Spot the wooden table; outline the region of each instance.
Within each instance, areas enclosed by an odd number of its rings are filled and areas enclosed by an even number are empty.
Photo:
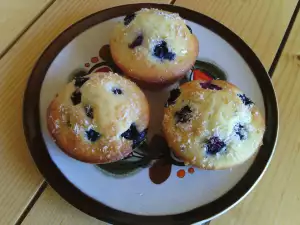
[[[22,122],[22,101],[27,79],[35,62],[43,50],[57,35],[74,22],[94,12],[118,5],[131,3],[144,2],[137,0],[71,0],[0,0],[0,75],[1,79],[0,86],[0,194],[0,224],[71,224],[105,224],[75,209],[66,202],[48,186],[37,170],[29,154],[23,133]],[[295,0],[169,0],[149,1],[154,2],[179,5],[198,11],[215,19],[227,26],[241,37],[257,54],[272,77],[279,103],[280,117],[280,130],[276,153],[270,166],[262,180],[255,189],[244,201],[224,215],[211,222],[212,225],[291,225],[300,224],[300,181],[299,177],[300,165],[300,102],[297,97],[300,86],[300,16],[297,17],[300,4]]]

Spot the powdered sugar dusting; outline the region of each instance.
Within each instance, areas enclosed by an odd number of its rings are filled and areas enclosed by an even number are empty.
[[[172,13],[168,12],[153,8],[143,8],[139,11],[142,12],[150,12],[150,11],[157,15],[165,17],[166,19],[177,20],[181,20],[182,18],[180,17],[178,13]]]

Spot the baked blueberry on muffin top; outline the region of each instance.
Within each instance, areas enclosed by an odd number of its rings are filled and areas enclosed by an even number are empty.
[[[155,9],[143,9],[132,14],[125,16],[124,21],[119,22],[116,26],[110,40],[111,51],[114,61],[123,71],[126,74],[137,81],[144,82],[148,84],[168,84],[176,81],[182,77],[193,65],[198,54],[198,40],[186,25],[184,20],[177,14]]]
[[[132,82],[114,73],[95,73],[82,77],[77,77],[64,88],[53,100],[48,108],[47,115],[48,129],[57,145],[66,153],[74,158],[85,162],[94,163],[107,163],[116,161],[122,159],[132,152],[132,150],[145,140],[149,121],[149,112],[148,103],[142,91]]]
[[[261,145],[265,127],[264,119],[255,105],[251,100],[234,85],[225,81],[219,80],[206,81],[196,80],[184,84],[171,92],[164,115],[163,128],[166,139],[170,148],[174,151],[175,155],[187,164],[191,164],[200,168],[209,169],[226,169],[242,163],[254,155]]]

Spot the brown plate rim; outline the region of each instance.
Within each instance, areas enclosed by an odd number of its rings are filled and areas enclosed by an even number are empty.
[[[84,18],[71,26],[60,34],[46,49],[42,54],[35,65],[29,78],[24,96],[23,109],[23,125],[27,143],[32,157],[39,170],[51,187],[66,200],[75,207],[88,214],[101,220],[116,224],[189,224],[201,221],[207,221],[229,209],[236,204],[249,193],[264,173],[268,165],[275,150],[278,130],[278,108],[275,93],[269,76],[259,59],[247,44],[239,37],[228,28],[216,21],[198,12],[177,6],[163,4],[147,3],[140,3],[113,7],[93,14]],[[256,78],[262,91],[266,112],[266,122],[267,128],[264,137],[264,144],[249,169],[243,177],[234,187],[221,197],[214,201],[187,212],[174,215],[152,216],[148,216],[136,215],[120,211],[109,207],[87,196],[67,180],[52,160],[45,145],[40,126],[39,98],[42,84],[48,69],[55,58],[66,45],[77,36],[91,27],[107,20],[137,11],[142,8],[158,8],[169,11],[178,13],[184,18],[194,22],[210,30],[228,42],[244,59],[248,64]]]

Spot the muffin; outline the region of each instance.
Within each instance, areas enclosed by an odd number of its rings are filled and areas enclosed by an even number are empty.
[[[78,160],[85,162],[99,164],[108,163],[120,160],[129,155],[133,150],[136,147],[145,140],[149,121],[149,110],[148,103],[144,94],[134,83],[114,73],[95,73],[81,77],[77,77],[65,87],[54,99],[49,106],[47,112],[47,121],[48,129],[53,139],[60,148],[68,155]]]
[[[172,90],[165,109],[163,123],[163,129],[167,143],[177,157],[185,162],[185,164],[190,164],[199,168],[215,170],[230,168],[243,163],[256,153],[261,145],[265,129],[265,125],[264,118],[251,100],[234,85],[225,81],[220,80],[206,81],[199,80],[186,83],[176,89]]]
[[[123,21],[119,22],[116,26],[111,37],[110,42],[111,53],[115,62],[123,72],[139,84],[150,88],[160,86],[164,86],[173,83],[183,77],[186,72],[193,66],[198,54],[198,41],[195,35],[192,34],[190,28],[186,26],[185,21],[177,14],[155,9],[141,9],[141,10],[125,17]]]

